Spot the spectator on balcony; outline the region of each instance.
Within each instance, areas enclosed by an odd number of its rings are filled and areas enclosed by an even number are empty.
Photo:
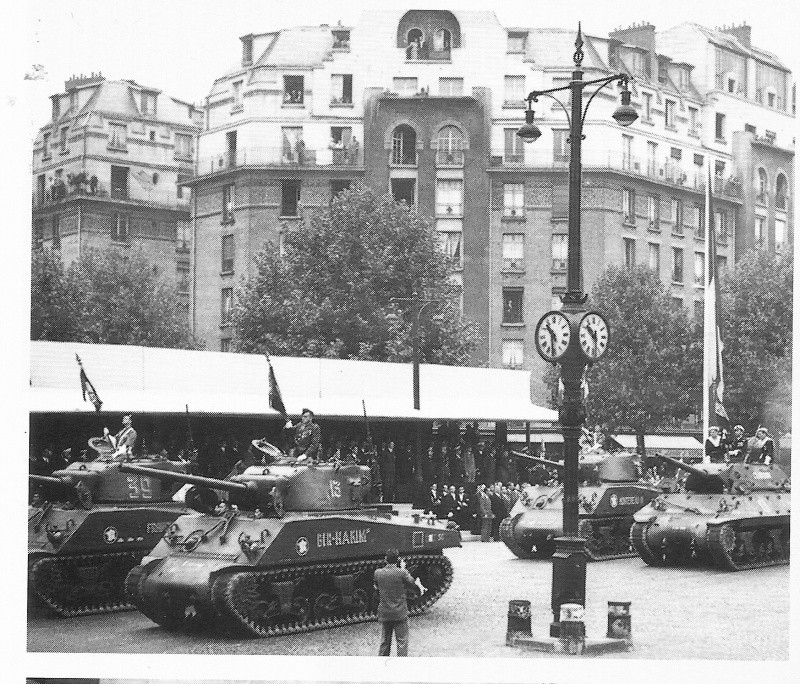
[[[98,184],[99,182],[97,176],[93,174],[89,180],[89,186],[91,194],[97,194],[98,188]]]
[[[359,141],[352,135],[347,147],[347,158],[349,164],[354,165],[358,164],[360,145]]]
[[[296,153],[297,157],[296,162],[303,165],[305,158],[305,151],[306,147],[304,142],[302,138],[299,138],[296,143]]]

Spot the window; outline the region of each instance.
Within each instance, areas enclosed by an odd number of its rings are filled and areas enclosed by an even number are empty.
[[[659,205],[660,201],[658,195],[648,195],[647,200],[648,226],[650,230],[659,230]]]
[[[332,198],[339,194],[339,193],[351,189],[351,180],[331,180],[331,190]]]
[[[220,341],[220,352],[227,353],[232,352],[232,340],[229,338],[222,338]]]
[[[665,100],[665,128],[675,129],[675,101],[669,100]]]
[[[775,208],[779,210],[787,210],[787,180],[785,175],[780,172],[777,176],[775,186]]]
[[[670,150],[670,158],[678,161],[682,159],[682,150],[679,148],[671,147]]]
[[[51,133],[43,133],[43,159],[47,159],[51,157],[50,148],[50,143]]]
[[[567,268],[568,238],[567,234],[554,234],[552,241],[552,270],[557,271],[565,271]]]
[[[524,270],[524,234],[518,233],[512,234],[503,234],[502,254],[503,260],[503,270],[518,271]]]
[[[400,95],[414,95],[418,93],[418,79],[415,77],[393,77],[393,90]]]
[[[725,162],[720,160],[715,160],[714,167],[714,173],[716,177],[723,177],[725,173]]]
[[[676,283],[683,283],[684,273],[684,249],[677,247],[672,247],[672,259],[671,280]]]
[[[148,116],[156,116],[156,93],[143,91],[141,94],[142,110],[142,114]]]
[[[238,139],[238,134],[236,130],[234,130],[226,133],[226,141],[228,165],[231,167],[237,166],[238,160],[238,153],[237,149]]]
[[[765,230],[766,224],[766,217],[756,216],[754,224],[754,242],[757,247],[763,247],[764,245]]]
[[[462,231],[439,231],[438,235],[440,243],[440,247],[445,255],[453,261],[453,265],[457,268],[463,268],[462,253]]]
[[[502,340],[502,364],[505,368],[518,369],[522,368],[524,358],[523,355],[523,340]]]
[[[627,188],[622,188],[622,199],[623,223],[631,225],[635,224],[635,194],[633,189]]]
[[[300,192],[301,188],[300,181],[294,180],[283,180],[281,183],[281,205],[280,216],[298,216],[299,212]]]
[[[694,136],[698,136],[700,127],[699,112],[698,108],[692,107],[688,107],[689,119],[689,134]]]
[[[180,175],[180,173],[177,177],[176,186],[176,197],[179,199],[187,198],[190,197],[191,191],[189,188],[184,187],[184,183],[188,182],[191,178],[190,176]]]
[[[191,225],[190,221],[183,219],[178,219],[176,225],[176,250],[181,251],[188,251],[191,243]]]
[[[353,78],[352,74],[331,74],[331,104],[336,105],[349,105],[353,103]]]
[[[444,165],[459,166],[463,165],[464,159],[463,148],[464,150],[464,136],[462,130],[455,126],[444,126],[439,132],[437,138],[437,150],[436,161],[437,165]]]
[[[642,93],[643,98],[644,114],[643,120],[647,122],[652,121],[652,103],[653,95],[650,93]]]
[[[193,136],[185,134],[180,134],[176,133],[175,138],[175,157],[183,159],[190,160],[193,158]]]
[[[332,32],[334,40],[333,45],[333,50],[349,50],[350,46],[350,30],[333,30]]]
[[[304,102],[304,76],[300,75],[286,75],[282,78],[284,83],[283,104],[297,104],[302,105]]]
[[[33,241],[33,246],[35,249],[41,247],[44,239],[44,218],[37,218],[34,220]]]
[[[524,53],[526,48],[526,39],[527,35],[524,33],[509,33],[507,37],[507,53]]]
[[[720,279],[726,274],[727,266],[727,260],[726,256],[722,255],[718,255],[716,263],[717,265],[717,273]]]
[[[632,166],[632,147],[633,137],[629,135],[623,134],[622,137],[622,166],[623,170],[630,171]]]
[[[446,29],[439,29],[434,33],[433,40],[433,45],[434,51],[441,52],[450,52],[452,45],[452,37],[450,31]]]
[[[78,109],[78,91],[73,89],[70,93],[69,108],[71,112],[76,112]]]
[[[60,96],[54,96],[51,98],[52,108],[52,116],[53,120],[57,120],[60,116]]]
[[[234,222],[234,199],[235,193],[233,184],[222,185],[222,223],[225,224]]]
[[[126,199],[128,196],[128,167],[112,166],[111,167],[111,181],[110,188],[112,197]]]
[[[60,224],[60,217],[57,213],[51,217],[52,243],[52,247],[55,249],[60,249],[61,245],[60,240],[60,232],[59,228]]]
[[[410,206],[415,206],[415,189],[416,183],[415,179],[392,178],[391,183],[392,193],[396,202],[404,202]]]
[[[725,115],[721,113],[715,113],[715,136],[716,140],[720,141],[724,141],[725,137]]]
[[[553,157],[555,162],[564,162],[568,161],[569,155],[569,142],[568,144],[569,131],[562,129],[553,129]]]
[[[243,81],[239,80],[232,83],[232,95],[233,99],[232,110],[237,111],[241,110],[243,108],[242,97],[242,89]]]
[[[503,288],[503,313],[502,324],[523,324],[523,288]]]
[[[45,174],[41,174],[37,176],[36,191],[36,206],[41,207],[45,205],[46,199],[46,178]]]
[[[694,252],[694,284],[697,286],[704,286],[705,270],[705,255],[701,252]]]
[[[694,223],[696,230],[697,237],[701,238],[705,237],[705,206],[698,204],[694,204],[693,207],[694,219]]]
[[[656,243],[648,243],[648,265],[650,269],[657,273],[660,271],[660,245]]]
[[[108,147],[122,150],[126,149],[126,139],[127,127],[125,124],[111,123],[109,125],[109,134]]]
[[[228,325],[232,323],[233,305],[233,288],[231,287],[221,288],[221,325]]]
[[[395,165],[404,165],[415,166],[417,163],[416,146],[416,132],[408,125],[404,124],[397,127],[394,131],[392,137],[391,163]]]
[[[112,226],[112,233],[111,235],[112,241],[124,243],[128,243],[130,239],[129,226],[129,216],[118,213],[113,215]]]
[[[516,135],[518,128],[506,128],[504,131],[504,163],[521,164],[524,160],[524,144],[520,138]]]
[[[247,66],[252,65],[253,59],[253,36],[247,36],[242,38],[242,66]]]
[[[156,132],[155,130],[151,130],[149,133],[149,139],[151,142],[155,141],[156,137]]]
[[[525,94],[525,76],[516,76],[506,75],[504,79],[505,86],[504,91],[504,100],[505,104],[524,106]]]
[[[439,94],[442,96],[459,96],[463,95],[463,89],[464,83],[463,78],[455,77],[439,77]]]
[[[221,241],[221,269],[222,273],[234,273],[235,245],[235,238],[233,234],[229,234],[227,235],[223,235]]]
[[[61,152],[67,152],[67,147],[68,135],[69,127],[62,127],[60,131],[60,146]]]
[[[304,156],[304,150],[303,131],[302,127],[282,127],[282,158],[284,163],[302,163],[301,156]]]
[[[190,290],[190,266],[188,262],[177,262],[177,269],[176,273],[177,287],[179,294],[189,294]]]
[[[352,150],[351,146],[352,138],[352,127],[333,126],[330,130],[331,145],[332,153],[332,164],[340,164],[355,163],[355,160],[350,161],[349,156]]]
[[[680,233],[683,229],[683,204],[681,200],[677,198],[671,198],[670,202],[671,210],[671,220],[673,224],[673,230]]]
[[[504,189],[504,216],[511,216],[520,217],[524,216],[524,183],[505,183],[503,187]]]
[[[647,141],[647,176],[654,177],[658,176],[657,150],[658,144],[652,141]]]
[[[715,212],[715,227],[717,232],[717,236],[724,239],[728,234],[728,223],[727,218],[728,216],[726,212],[719,210]]]
[[[768,177],[764,168],[758,168],[758,193],[756,199],[760,204],[767,204],[768,184]]]
[[[782,252],[786,246],[786,224],[785,220],[776,218],[774,222],[775,238],[775,252]]]
[[[626,268],[631,269],[635,267],[636,263],[636,240],[632,238],[623,238],[624,246],[624,262]]]
[[[437,179],[436,192],[436,215],[463,215],[463,180],[459,179]]]

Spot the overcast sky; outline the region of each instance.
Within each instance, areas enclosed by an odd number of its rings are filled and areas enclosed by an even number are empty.
[[[110,79],[132,79],[191,102],[202,102],[213,80],[240,60],[239,36],[297,25],[335,24],[340,20],[346,25],[357,23],[361,10],[371,4],[362,0],[341,0],[334,2],[292,2],[269,0],[210,1],[206,0],[33,0],[29,6],[29,32],[18,60],[23,69],[41,63],[47,76],[39,81],[26,81],[23,93],[31,110],[31,123],[35,129],[44,124],[49,116],[48,95],[63,90],[63,81],[73,74],[100,71]],[[711,27],[747,21],[752,27],[753,43],[776,54],[795,71],[799,66],[795,22],[786,19],[797,14],[796,3],[780,0],[755,4],[750,0],[672,0],[624,2],[559,0],[546,9],[541,2],[500,0],[492,4],[470,0],[433,3],[410,1],[384,0],[371,5],[405,9],[429,7],[494,10],[502,26],[575,27],[580,19],[586,33],[605,35],[612,29],[648,20],[661,30],[689,20]]]

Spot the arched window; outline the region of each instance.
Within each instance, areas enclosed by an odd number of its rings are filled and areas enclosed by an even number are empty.
[[[420,28],[413,28],[408,31],[406,38],[406,58],[414,60],[422,58],[422,53],[424,45],[424,35]]]
[[[446,29],[438,29],[434,35],[434,50],[438,52],[450,52],[452,44],[452,40],[450,31]]]
[[[762,168],[758,168],[758,196],[757,198],[760,203],[765,203],[768,190],[768,179],[766,171]]]
[[[787,209],[787,192],[788,188],[786,176],[781,173],[776,177],[775,205],[776,209],[780,209],[784,210]]]
[[[437,165],[455,165],[459,166],[463,165],[464,134],[457,126],[449,125],[441,128],[437,137]]]
[[[422,30],[418,28],[414,28],[408,31],[407,36],[406,44],[409,45],[418,41],[422,41],[423,35]]]
[[[392,138],[391,163],[395,165],[416,165],[417,161],[416,156],[416,134],[414,130],[411,126],[405,124],[401,124],[393,131]]]

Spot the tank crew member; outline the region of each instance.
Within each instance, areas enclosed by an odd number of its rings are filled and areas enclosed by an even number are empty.
[[[774,455],[774,444],[765,427],[759,426],[754,437],[750,438],[748,442],[748,452],[745,462],[768,464],[772,463]]]
[[[708,437],[705,442],[705,452],[706,460],[715,463],[720,463],[725,461],[726,455],[726,444],[722,439],[719,427],[710,425]]]
[[[735,462],[739,462],[743,461],[748,452],[748,440],[746,436],[742,425],[735,425],[733,433],[727,445],[728,455],[729,460]]]
[[[132,425],[132,416],[129,414],[122,417],[122,429],[115,435],[111,435],[108,428],[104,426],[104,436],[106,440],[115,450],[113,456],[118,457],[130,456],[134,454],[137,445],[138,435]]]
[[[320,452],[321,432],[319,425],[313,422],[314,412],[307,408],[303,408],[301,414],[301,421],[294,426],[289,419],[286,424],[286,429],[294,429],[294,455],[299,462],[307,459],[316,460]]]

